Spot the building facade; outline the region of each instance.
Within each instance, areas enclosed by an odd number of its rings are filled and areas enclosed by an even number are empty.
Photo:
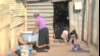
[[[91,45],[98,49],[99,49],[99,0],[69,0],[69,5],[68,3],[69,9],[69,20],[70,32],[74,29],[75,29],[78,35],[79,39],[85,42],[89,45]],[[10,49],[14,51],[15,51],[17,44],[18,44],[17,39],[17,38],[22,31],[27,31],[27,24],[26,26],[27,22],[26,15],[27,15],[26,11],[27,11],[25,7],[24,0],[23,1],[9,0],[0,0],[0,25],[1,23],[0,28],[0,56],[6,56],[6,55],[9,50]],[[68,0],[53,0],[50,2],[57,2],[66,1]],[[78,5],[81,5],[79,6],[78,7],[77,9],[77,4]]]

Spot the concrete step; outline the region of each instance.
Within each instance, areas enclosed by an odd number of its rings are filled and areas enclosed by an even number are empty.
[[[33,9],[31,10],[38,10],[36,9],[40,10],[43,9],[41,10],[46,9],[53,9],[53,6],[37,6],[31,7],[33,6],[29,6],[25,8],[27,8],[27,10]]]

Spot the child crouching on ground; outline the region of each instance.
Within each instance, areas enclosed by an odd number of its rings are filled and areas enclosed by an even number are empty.
[[[68,35],[68,31],[66,30],[64,30],[61,35],[61,36],[65,43],[67,43]]]

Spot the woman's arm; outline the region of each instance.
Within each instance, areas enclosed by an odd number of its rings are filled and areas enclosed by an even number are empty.
[[[38,32],[39,30],[39,24],[36,20],[35,24],[35,28],[34,26],[33,32]]]

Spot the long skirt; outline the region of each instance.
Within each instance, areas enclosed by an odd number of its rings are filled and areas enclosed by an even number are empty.
[[[45,28],[39,30],[39,34],[38,45],[41,46],[47,44],[45,45],[49,45],[49,35],[48,28],[45,27]],[[36,43],[33,47],[33,48],[38,49],[49,49],[50,47],[49,46],[45,46],[41,48],[38,48],[36,45]]]
[[[38,42],[39,40],[39,45],[49,44],[49,35],[48,28],[44,28],[40,30],[39,31],[39,37]]]

